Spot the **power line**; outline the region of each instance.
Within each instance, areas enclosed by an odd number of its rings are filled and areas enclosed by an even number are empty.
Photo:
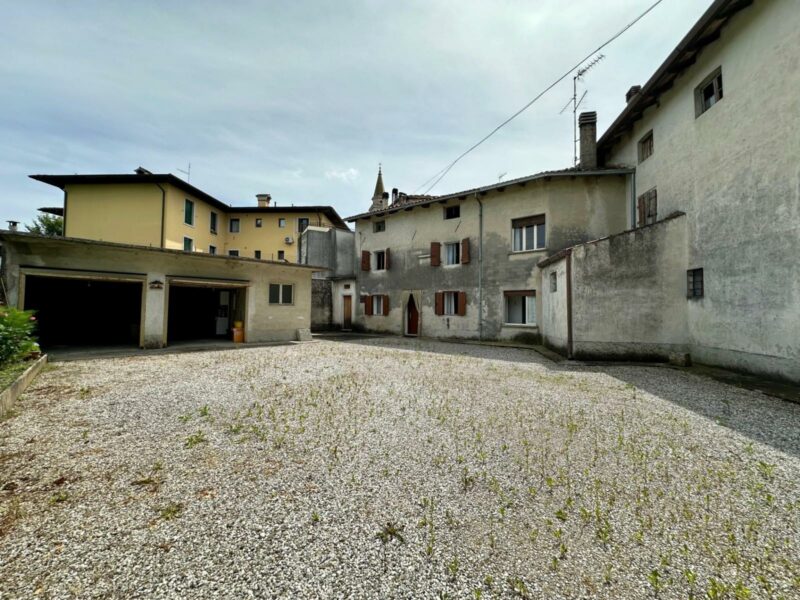
[[[490,138],[501,129],[524,112],[538,100],[591,58],[626,32],[659,5],[664,0],[657,0],[621,30],[598,47],[589,53],[557,79],[516,112],[496,127],[489,133],[461,154],[454,160],[417,188],[419,190],[433,180],[432,184],[425,190],[424,194],[428,194],[460,160],[470,153]]]

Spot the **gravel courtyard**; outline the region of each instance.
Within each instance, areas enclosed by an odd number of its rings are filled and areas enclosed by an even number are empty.
[[[533,351],[397,339],[372,338],[199,353],[157,354],[56,364],[40,376],[18,404],[16,415],[0,423],[0,598],[111,598],[124,597],[193,598],[800,598],[800,406],[664,367],[629,366],[593,367],[552,363]]]

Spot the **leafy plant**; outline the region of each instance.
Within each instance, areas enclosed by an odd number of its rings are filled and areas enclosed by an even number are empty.
[[[20,359],[26,354],[35,350],[36,346],[33,336],[36,320],[32,311],[25,311],[3,306],[0,310],[0,365],[9,362]]]
[[[203,431],[199,431],[195,433],[188,436],[184,446],[187,448],[192,448],[198,444],[208,442]]]

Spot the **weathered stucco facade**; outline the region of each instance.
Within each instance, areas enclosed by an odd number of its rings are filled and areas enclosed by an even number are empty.
[[[715,40],[698,50],[694,62],[678,74],[669,88],[657,94],[657,103],[645,107],[637,119],[621,117],[598,143],[607,163],[636,166],[634,197],[656,189],[659,219],[679,210],[686,213],[686,256],[684,264],[672,263],[671,270],[703,269],[704,297],[678,301],[686,315],[684,343],[697,361],[800,380],[800,217],[800,69],[796,68],[800,47],[800,11],[795,0],[757,0],[734,14]],[[716,73],[721,73],[722,96],[701,114],[697,102],[702,84]],[[656,89],[658,72],[626,110],[633,113]],[[653,154],[640,161],[639,142],[652,131]],[[678,311],[670,310],[664,317],[679,323]]]
[[[506,306],[507,294],[535,294],[536,315],[541,314],[538,261],[561,248],[625,229],[627,222],[627,202],[624,195],[627,170],[605,170],[571,170],[534,176],[483,189],[444,196],[414,204],[394,203],[385,210],[352,217],[356,224],[356,256],[369,263],[357,265],[359,301],[353,318],[359,327],[371,331],[409,334],[409,304],[412,298],[419,313],[417,334],[429,337],[453,337],[483,339],[510,339],[533,342],[539,339],[538,321],[534,318],[527,323],[509,323]],[[544,228],[544,243],[539,247],[514,251],[512,223],[531,217],[541,218]],[[446,292],[460,293],[466,305],[455,309],[452,314],[437,314],[437,295]],[[382,296],[380,314],[370,314],[366,299],[372,296]],[[458,245],[458,261],[448,265],[447,244]],[[380,268],[378,254],[388,255],[388,268]],[[433,255],[432,243],[439,245],[439,265]],[[452,207],[457,207],[458,217],[446,218]]]

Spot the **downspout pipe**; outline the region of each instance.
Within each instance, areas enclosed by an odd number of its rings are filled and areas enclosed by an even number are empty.
[[[165,222],[166,200],[166,194],[165,189],[158,183],[154,183],[161,191],[162,196],[161,203],[161,249],[165,248]]]
[[[573,357],[573,323],[572,300],[572,251],[570,248],[566,255],[566,288],[567,320],[567,358],[572,359]]]
[[[479,206],[479,252],[478,261],[479,265],[478,280],[478,308],[479,340],[483,340],[483,279],[482,275],[483,271],[483,204],[479,197],[477,192],[475,192],[475,198]]]

